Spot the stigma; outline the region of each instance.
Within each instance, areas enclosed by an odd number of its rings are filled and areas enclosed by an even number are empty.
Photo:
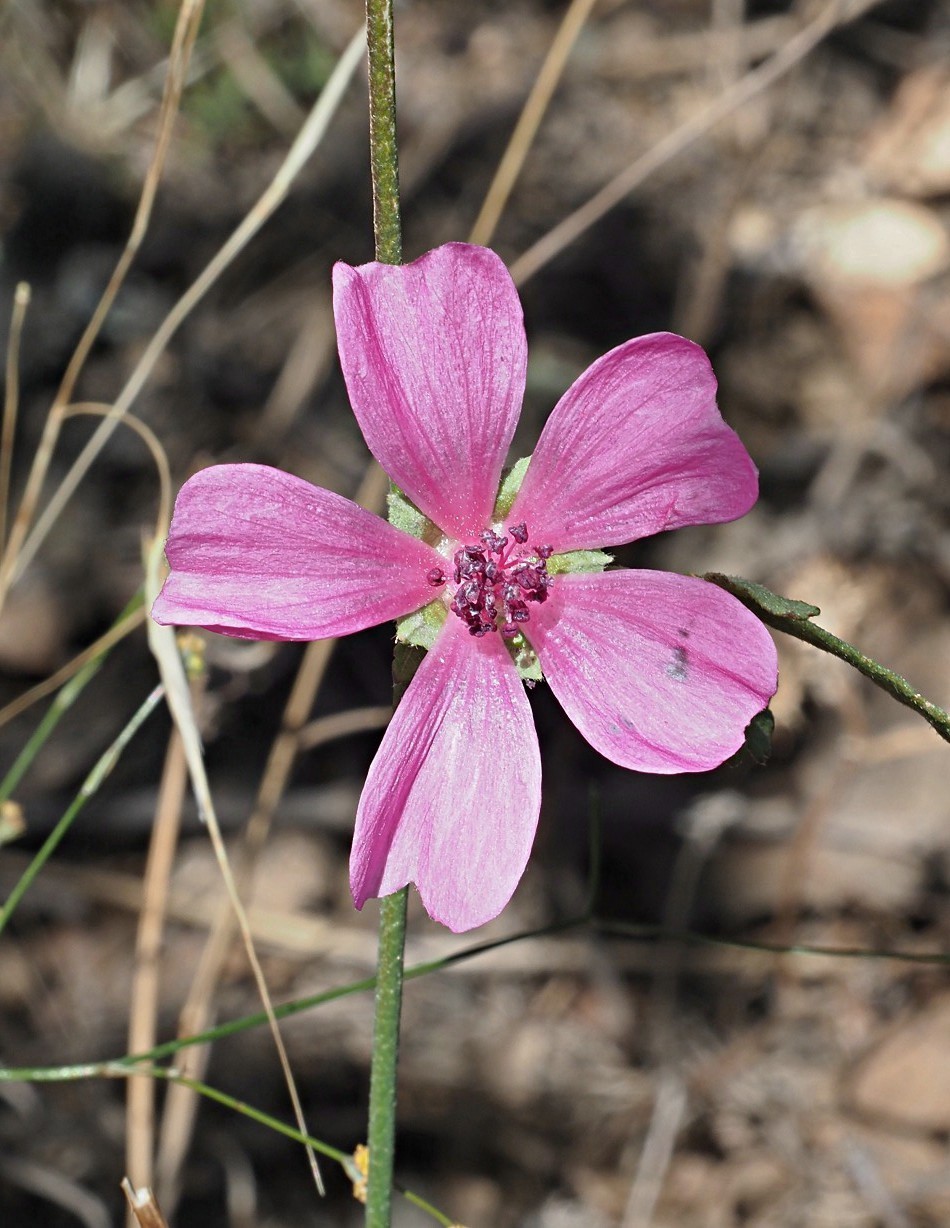
[[[481,534],[479,543],[463,545],[453,555],[455,588],[449,607],[467,626],[471,635],[478,637],[497,631],[506,639],[514,638],[530,618],[529,604],[545,602],[552,581],[547,572],[547,562],[554,550],[549,546],[528,545],[527,525],[521,523],[508,527],[508,536],[489,528]],[[437,567],[426,576],[433,585],[449,583],[449,577]]]

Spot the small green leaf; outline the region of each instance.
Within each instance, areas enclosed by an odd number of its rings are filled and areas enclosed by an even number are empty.
[[[703,578],[715,584],[743,600],[751,606],[774,616],[799,620],[808,620],[820,615],[820,608],[803,601],[785,598],[761,585],[743,578],[717,573],[706,573]]]
[[[438,598],[424,607],[397,620],[396,640],[398,644],[409,645],[428,650],[433,646],[438,633],[445,621],[448,612],[442,600]]]
[[[387,498],[388,512],[388,519],[391,524],[410,535],[431,545],[436,545],[441,539],[442,535],[438,527],[421,512],[395,484],[391,484]]]
[[[554,555],[548,560],[547,567],[548,574],[552,575],[591,572],[602,572],[613,560],[613,556],[602,551],[596,550],[579,550],[558,555]]]
[[[504,471],[493,513],[493,519],[500,522],[506,518],[520,489],[531,458],[528,456],[520,459],[509,469]]]

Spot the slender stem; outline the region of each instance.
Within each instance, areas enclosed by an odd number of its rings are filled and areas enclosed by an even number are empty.
[[[390,1228],[393,1163],[395,1144],[395,1122],[398,1046],[404,970],[404,953],[408,888],[404,889],[380,900],[379,939],[375,1001],[375,1021],[371,1076],[368,1133],[369,1161],[365,1228]]]
[[[391,1228],[399,1033],[404,973],[404,959],[408,887],[380,900],[379,939],[375,1002],[375,1024],[371,1069],[368,1136],[369,1160],[365,1228]],[[392,0],[366,0],[370,128],[370,148],[376,259],[382,263],[399,264],[402,260],[395,89],[394,46]]]
[[[401,264],[402,254],[396,116],[393,21],[391,0],[366,0],[369,80],[370,148],[374,212],[374,229],[377,260],[389,264]]]
[[[706,573],[703,578],[732,593],[768,625],[845,661],[897,700],[923,717],[945,741],[950,742],[950,713],[926,698],[906,679],[812,621],[822,611],[808,603],[779,596],[761,585],[738,577],[715,573]]]

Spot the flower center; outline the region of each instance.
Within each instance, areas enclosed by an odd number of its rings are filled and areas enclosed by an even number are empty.
[[[529,603],[546,601],[552,578],[547,574],[547,561],[553,553],[552,547],[533,545],[523,550],[528,540],[526,524],[522,523],[509,527],[507,537],[490,529],[480,534],[480,544],[465,545],[456,551],[453,558],[455,590],[449,608],[467,624],[471,635],[479,637],[499,629],[505,638],[513,638],[530,618]],[[432,585],[443,585],[449,579],[440,569],[435,568],[427,574]]]

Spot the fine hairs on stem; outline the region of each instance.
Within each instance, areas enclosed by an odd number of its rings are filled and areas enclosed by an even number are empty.
[[[380,901],[378,954],[374,1036],[371,1070],[368,1133],[369,1163],[365,1221],[367,1228],[390,1228],[395,1139],[396,1092],[408,887]],[[392,0],[366,0],[371,162],[376,260],[384,263],[401,264],[402,251],[395,93],[394,44]]]

